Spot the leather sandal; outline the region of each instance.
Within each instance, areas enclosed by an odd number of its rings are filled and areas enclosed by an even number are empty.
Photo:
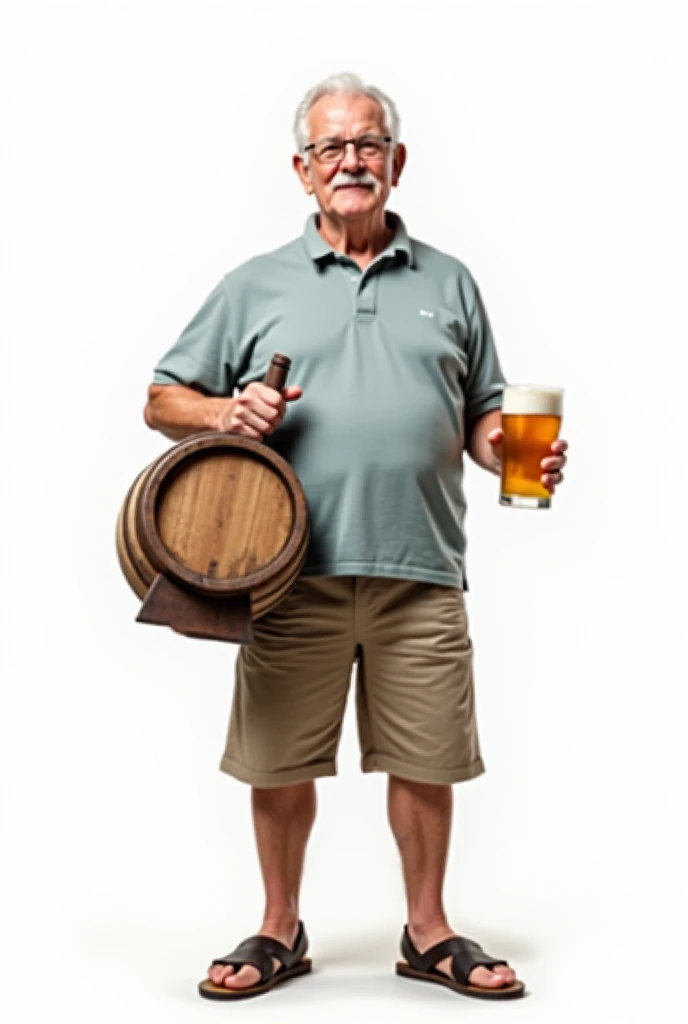
[[[479,944],[467,938],[456,936],[435,944],[422,955],[413,944],[406,925],[401,942],[401,951],[406,960],[396,963],[396,973],[402,977],[441,984],[455,991],[472,997],[488,999],[509,999],[524,996],[525,987],[522,982],[517,980],[510,985],[497,988],[488,988],[467,983],[472,970],[480,965],[489,968],[499,965],[508,966],[507,961],[494,958],[486,954]],[[452,957],[451,967],[453,978],[436,968],[436,963],[450,956]]]
[[[277,985],[291,978],[306,974],[311,971],[312,961],[304,957],[309,945],[303,922],[299,920],[299,927],[293,949],[274,939],[266,936],[256,935],[243,940],[229,955],[212,960],[212,965],[233,966],[237,972],[242,966],[249,965],[256,967],[260,972],[260,981],[254,986],[238,989],[230,989],[222,985],[216,986],[208,977],[198,984],[199,994],[204,998],[222,1000],[245,998],[260,995]],[[280,961],[281,965],[276,971],[274,968],[272,957]]]

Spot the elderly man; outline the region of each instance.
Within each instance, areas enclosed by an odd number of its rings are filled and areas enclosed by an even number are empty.
[[[239,648],[232,710],[221,770],[252,786],[252,812],[265,892],[264,918],[256,934],[213,962],[199,988],[201,996],[230,999],[255,995],[310,969],[305,928],[299,916],[299,894],[305,852],[316,809],[315,778],[336,774],[336,755],[352,667],[356,663],[357,711],[363,770],[389,773],[388,814],[401,855],[408,909],[397,973],[484,998],[511,998],[525,991],[513,969],[452,929],[444,909],[443,886],[452,817],[452,785],[483,773],[474,712],[472,649],[467,623],[462,452],[490,473],[499,473],[501,394],[504,382],[483,301],[469,270],[456,259],[409,237],[400,217],[385,210],[390,190],[399,183],[406,159],[395,106],[385,94],[347,73],[327,80],[309,91],[296,113],[294,170],[320,210],[308,219],[303,236],[226,274],[155,370],[144,418],[174,441],[200,431],[227,431],[264,441],[289,460],[304,486],[313,536],[304,570],[290,594],[255,626],[255,643]],[[291,383],[281,394],[260,383],[276,350],[292,357]],[[542,463],[542,482],[551,492],[561,480],[567,442],[559,440]]]

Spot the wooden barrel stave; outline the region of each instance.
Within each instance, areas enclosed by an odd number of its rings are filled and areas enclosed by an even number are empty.
[[[149,588],[158,572],[148,558],[141,544],[137,526],[137,507],[142,490],[150,473],[156,464],[157,460],[139,474],[132,486],[126,505],[126,510],[124,514],[124,536],[130,557],[135,566],[139,576]]]
[[[116,527],[116,548],[120,567],[129,585],[139,599],[144,600],[149,588],[149,583],[145,581],[139,573],[131,557],[125,535],[124,526],[127,506],[131,492],[130,488],[119,512]]]
[[[305,532],[302,547],[294,561],[294,565],[289,572],[285,571],[273,581],[272,585],[258,588],[251,592],[251,606],[253,618],[258,618],[264,615],[273,608],[292,587],[300,574],[307,552],[309,540],[309,533]]]

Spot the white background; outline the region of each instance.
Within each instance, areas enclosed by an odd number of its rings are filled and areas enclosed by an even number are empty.
[[[3,587],[3,920],[10,946],[0,1003],[15,1019],[190,1021],[222,1017],[320,1021],[504,1016],[540,1021],[685,1020],[685,841],[686,631],[685,460],[688,16],[685,4],[541,3],[187,3],[2,4],[3,167],[3,562],[11,567]],[[393,977],[405,912],[397,856],[385,819],[385,776],[359,774],[353,716],[347,717],[337,777],[318,784],[320,813],[309,851],[302,905],[317,973],[260,999],[226,1008],[200,1001],[194,988],[211,960],[258,926],[262,904],[246,787],[219,773],[236,649],[133,623],[138,607],[115,562],[114,521],[130,480],[169,443],[143,426],[142,406],[153,366],[227,269],[298,234],[311,207],[291,171],[293,109],[311,83],[342,69],[357,71],[395,97],[410,161],[390,204],[417,236],[464,259],[481,285],[508,378],[563,386],[570,467],[551,513],[523,513],[498,507],[495,478],[468,469],[470,601],[485,777],[455,789],[456,815],[446,897],[454,925],[512,961],[533,995],[500,1009]]]

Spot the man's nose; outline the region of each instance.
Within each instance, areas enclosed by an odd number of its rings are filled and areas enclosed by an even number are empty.
[[[350,142],[346,144],[344,153],[342,160],[341,167],[348,171],[357,171],[361,165],[361,161],[357,150],[354,144]]]

